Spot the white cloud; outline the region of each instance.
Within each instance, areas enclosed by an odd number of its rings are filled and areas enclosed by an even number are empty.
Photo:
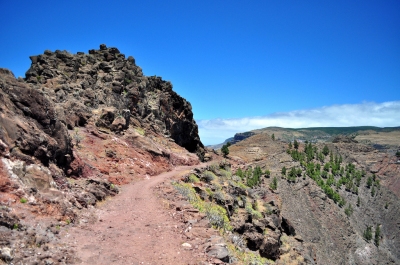
[[[400,101],[392,101],[383,103],[365,102],[358,104],[350,104],[326,106],[319,108],[304,110],[298,110],[287,112],[278,112],[265,116],[261,116],[232,119],[223,119],[197,120],[201,139],[205,145],[221,143],[228,138],[233,136],[236,133],[273,126],[289,128],[328,127],[365,126],[390,127],[400,126]]]

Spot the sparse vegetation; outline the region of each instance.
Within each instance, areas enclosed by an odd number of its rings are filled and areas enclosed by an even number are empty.
[[[327,145],[326,144],[323,148],[322,153],[325,157],[326,156],[329,154],[329,149]]]
[[[379,246],[380,242],[380,234],[381,234],[380,230],[380,226],[381,225],[377,224],[375,230],[374,242],[377,247]]]
[[[231,145],[229,141],[228,143],[222,146],[221,151],[224,157],[227,157],[229,154],[229,148],[227,148]]]
[[[198,196],[193,188],[190,183],[173,183],[173,185],[178,192],[182,195],[187,198],[190,203],[197,209],[201,212],[205,213],[210,223],[215,227],[224,231],[231,230],[232,228],[230,225],[229,219],[227,215],[226,210],[221,206],[210,203],[205,202]]]
[[[216,176],[213,172],[209,171],[204,171],[202,175],[202,180],[203,178],[206,182],[210,182],[213,181],[216,177]]]
[[[191,173],[188,177],[187,181],[191,183],[196,183],[200,182],[200,180],[196,175],[192,174]]]
[[[285,166],[283,168],[282,166],[281,172],[282,176],[286,176],[286,172],[287,170]]]
[[[28,200],[27,199],[23,197],[24,198],[20,198],[20,202],[22,203],[26,203]]]
[[[297,140],[295,138],[293,145],[296,150],[299,148],[299,144]]]
[[[136,132],[140,134],[141,136],[145,136],[146,132],[145,133],[145,129],[137,127],[134,128]]]
[[[75,128],[73,136],[73,138],[75,142],[76,147],[79,148],[80,146],[80,142],[81,142],[83,138],[79,133],[78,129],[76,128]]]
[[[367,227],[363,234],[364,239],[368,242],[370,242],[370,241],[372,238],[372,228],[371,226],[367,226]]]
[[[349,203],[347,207],[345,209],[345,213],[347,216],[351,216],[353,212],[353,209],[350,203]]]
[[[247,182],[247,186],[252,187],[253,187],[259,184],[261,180],[261,176],[262,172],[261,168],[257,166],[253,171],[251,167],[248,171],[246,171]]]
[[[253,208],[252,204],[251,203],[247,203],[245,208],[248,214],[250,214],[252,218],[257,219],[261,219],[263,217],[261,213]]]
[[[277,188],[277,179],[278,178],[274,177],[272,182],[270,183],[270,187],[272,190],[276,190]]]

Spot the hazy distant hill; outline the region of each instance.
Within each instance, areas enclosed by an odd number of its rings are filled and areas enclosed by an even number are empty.
[[[313,142],[330,142],[338,135],[345,135],[353,137],[357,141],[369,144],[391,145],[400,145],[400,127],[389,127],[359,126],[353,127],[322,127],[300,128],[295,129],[293,128],[269,127],[255,130],[241,134],[246,134],[250,135],[251,133],[258,134],[269,134],[271,137],[274,133],[275,139],[287,142],[296,140],[302,142],[306,141]],[[207,146],[216,149],[229,141],[233,141],[235,137],[231,137],[219,145]]]

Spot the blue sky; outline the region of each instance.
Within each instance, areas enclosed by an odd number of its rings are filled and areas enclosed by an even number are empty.
[[[255,126],[307,127],[317,123],[327,126],[353,126],[357,125],[400,126],[400,1],[395,0],[381,1],[224,1],[89,1],[9,1],[1,0],[0,19],[2,30],[0,37],[0,67],[10,68],[16,76],[23,76],[30,65],[29,55],[41,54],[45,50],[66,50],[74,53],[100,47],[101,42],[110,47],[118,47],[121,52],[133,56],[146,75],[156,75],[172,82],[175,91],[192,103],[195,118],[198,122],[202,141],[206,144],[219,143],[234,133],[251,129]],[[323,115],[327,111],[337,110],[335,114]],[[352,110],[351,115],[343,110]],[[260,119],[269,121],[259,123]],[[321,115],[313,116],[317,111]]]

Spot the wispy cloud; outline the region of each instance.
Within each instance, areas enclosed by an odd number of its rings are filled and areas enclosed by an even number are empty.
[[[350,104],[326,106],[319,108],[304,110],[298,110],[287,112],[279,112],[264,116],[250,117],[234,119],[225,119],[197,120],[200,136],[204,144],[217,144],[232,136],[236,133],[273,126],[292,128],[323,127],[369,126],[386,127],[400,126],[400,101],[392,101],[383,103],[365,102],[358,104]]]

